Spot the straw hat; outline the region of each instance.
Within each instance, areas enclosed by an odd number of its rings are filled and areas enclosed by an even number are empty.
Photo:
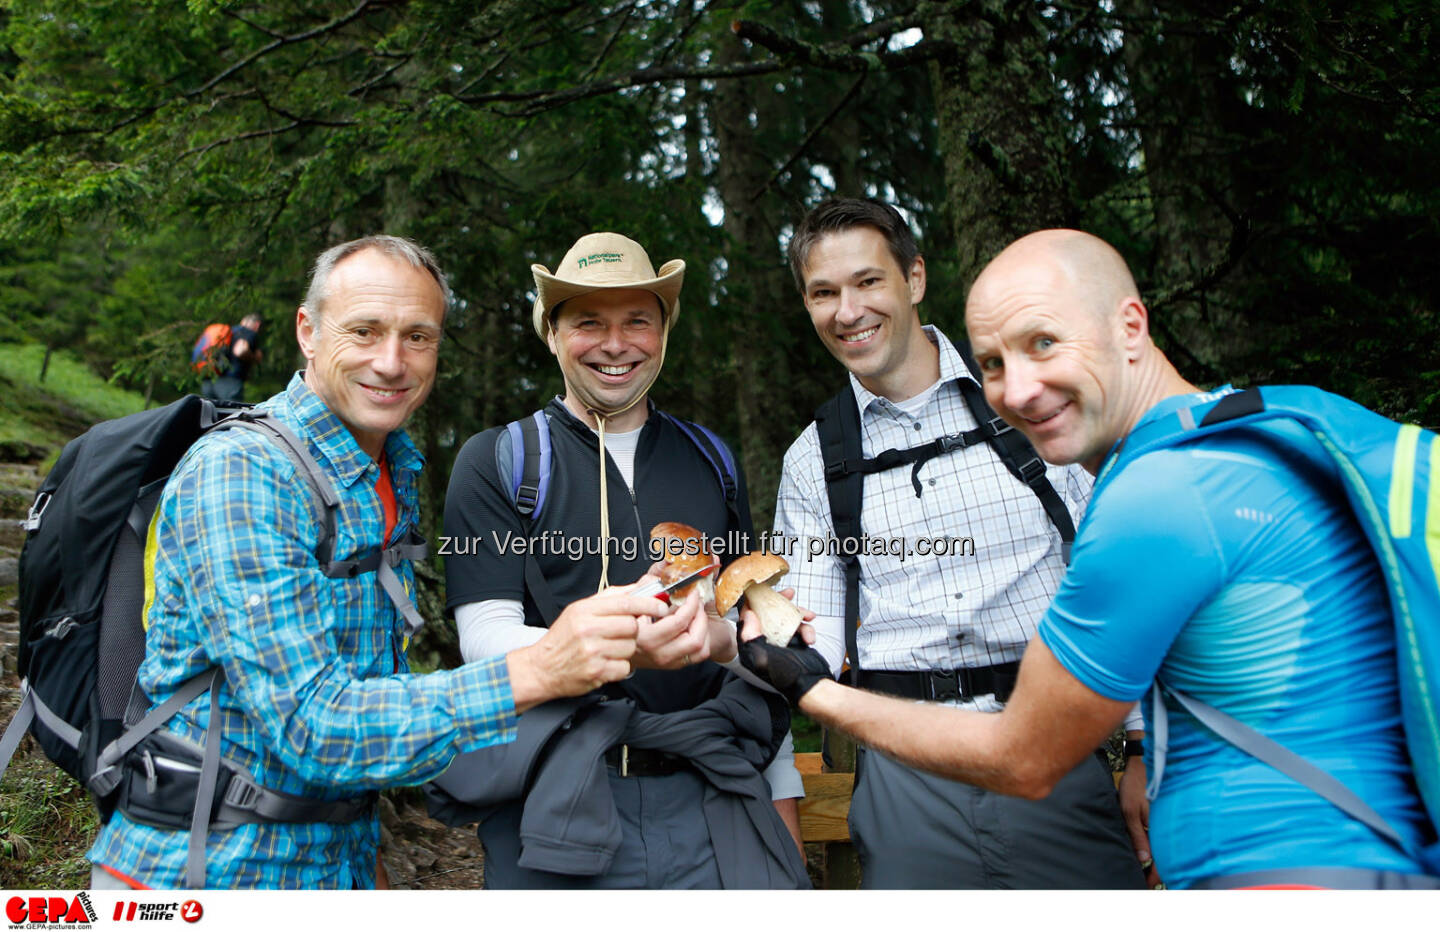
[[[542,341],[547,338],[549,313],[563,301],[599,290],[625,288],[646,290],[656,294],[662,303],[666,330],[672,326],[679,313],[679,294],[683,281],[685,262],[678,258],[664,263],[657,274],[645,250],[633,240],[613,232],[599,232],[580,237],[565,255],[553,273],[543,265],[534,264],[531,268],[537,290],[533,313],[533,326]]]

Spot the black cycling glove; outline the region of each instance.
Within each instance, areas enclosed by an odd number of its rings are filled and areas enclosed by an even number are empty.
[[[792,706],[797,706],[802,696],[821,680],[833,678],[828,664],[821,654],[803,643],[797,636],[787,648],[776,647],[760,637],[739,645],[739,656],[743,665],[783,694]]]

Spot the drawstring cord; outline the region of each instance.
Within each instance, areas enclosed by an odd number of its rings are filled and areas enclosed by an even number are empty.
[[[609,521],[607,476],[608,472],[605,442],[606,415],[592,409],[588,412],[596,419],[599,447],[600,477],[600,546],[602,563],[597,592],[602,592],[609,588],[608,573],[609,552],[608,541],[610,536]]]

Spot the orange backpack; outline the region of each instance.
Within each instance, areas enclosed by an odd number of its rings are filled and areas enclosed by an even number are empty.
[[[223,374],[228,367],[228,359],[225,354],[232,342],[232,329],[230,325],[222,323],[212,323],[205,328],[192,349],[191,362],[193,369],[204,378],[211,378]]]

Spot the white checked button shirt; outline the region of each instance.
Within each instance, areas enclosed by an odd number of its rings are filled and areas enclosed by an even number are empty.
[[[988,443],[928,459],[919,472],[921,495],[916,496],[909,465],[865,476],[861,528],[874,547],[880,537],[886,552],[861,555],[859,648],[862,670],[921,671],[987,666],[1019,659],[1056,590],[1064,570],[1060,536],[1035,494],[1010,474]],[[811,538],[825,545],[835,537],[816,426],[812,422],[786,453],[776,509],[776,533],[782,535],[791,569],[783,584],[796,588],[795,602],[816,612],[817,645],[838,674],[844,651],[844,573],[838,556],[811,556]],[[957,383],[973,378],[953,345],[938,329],[927,325],[924,332],[939,349],[941,381],[915,416],[865,389],[852,374],[849,379],[860,410],[863,454],[868,458],[889,449],[904,449],[978,426]],[[1046,474],[1079,525],[1094,479],[1079,466],[1050,467]],[[942,556],[918,552],[937,538],[971,538],[974,544]],[[993,710],[999,706],[987,697],[971,707]]]

